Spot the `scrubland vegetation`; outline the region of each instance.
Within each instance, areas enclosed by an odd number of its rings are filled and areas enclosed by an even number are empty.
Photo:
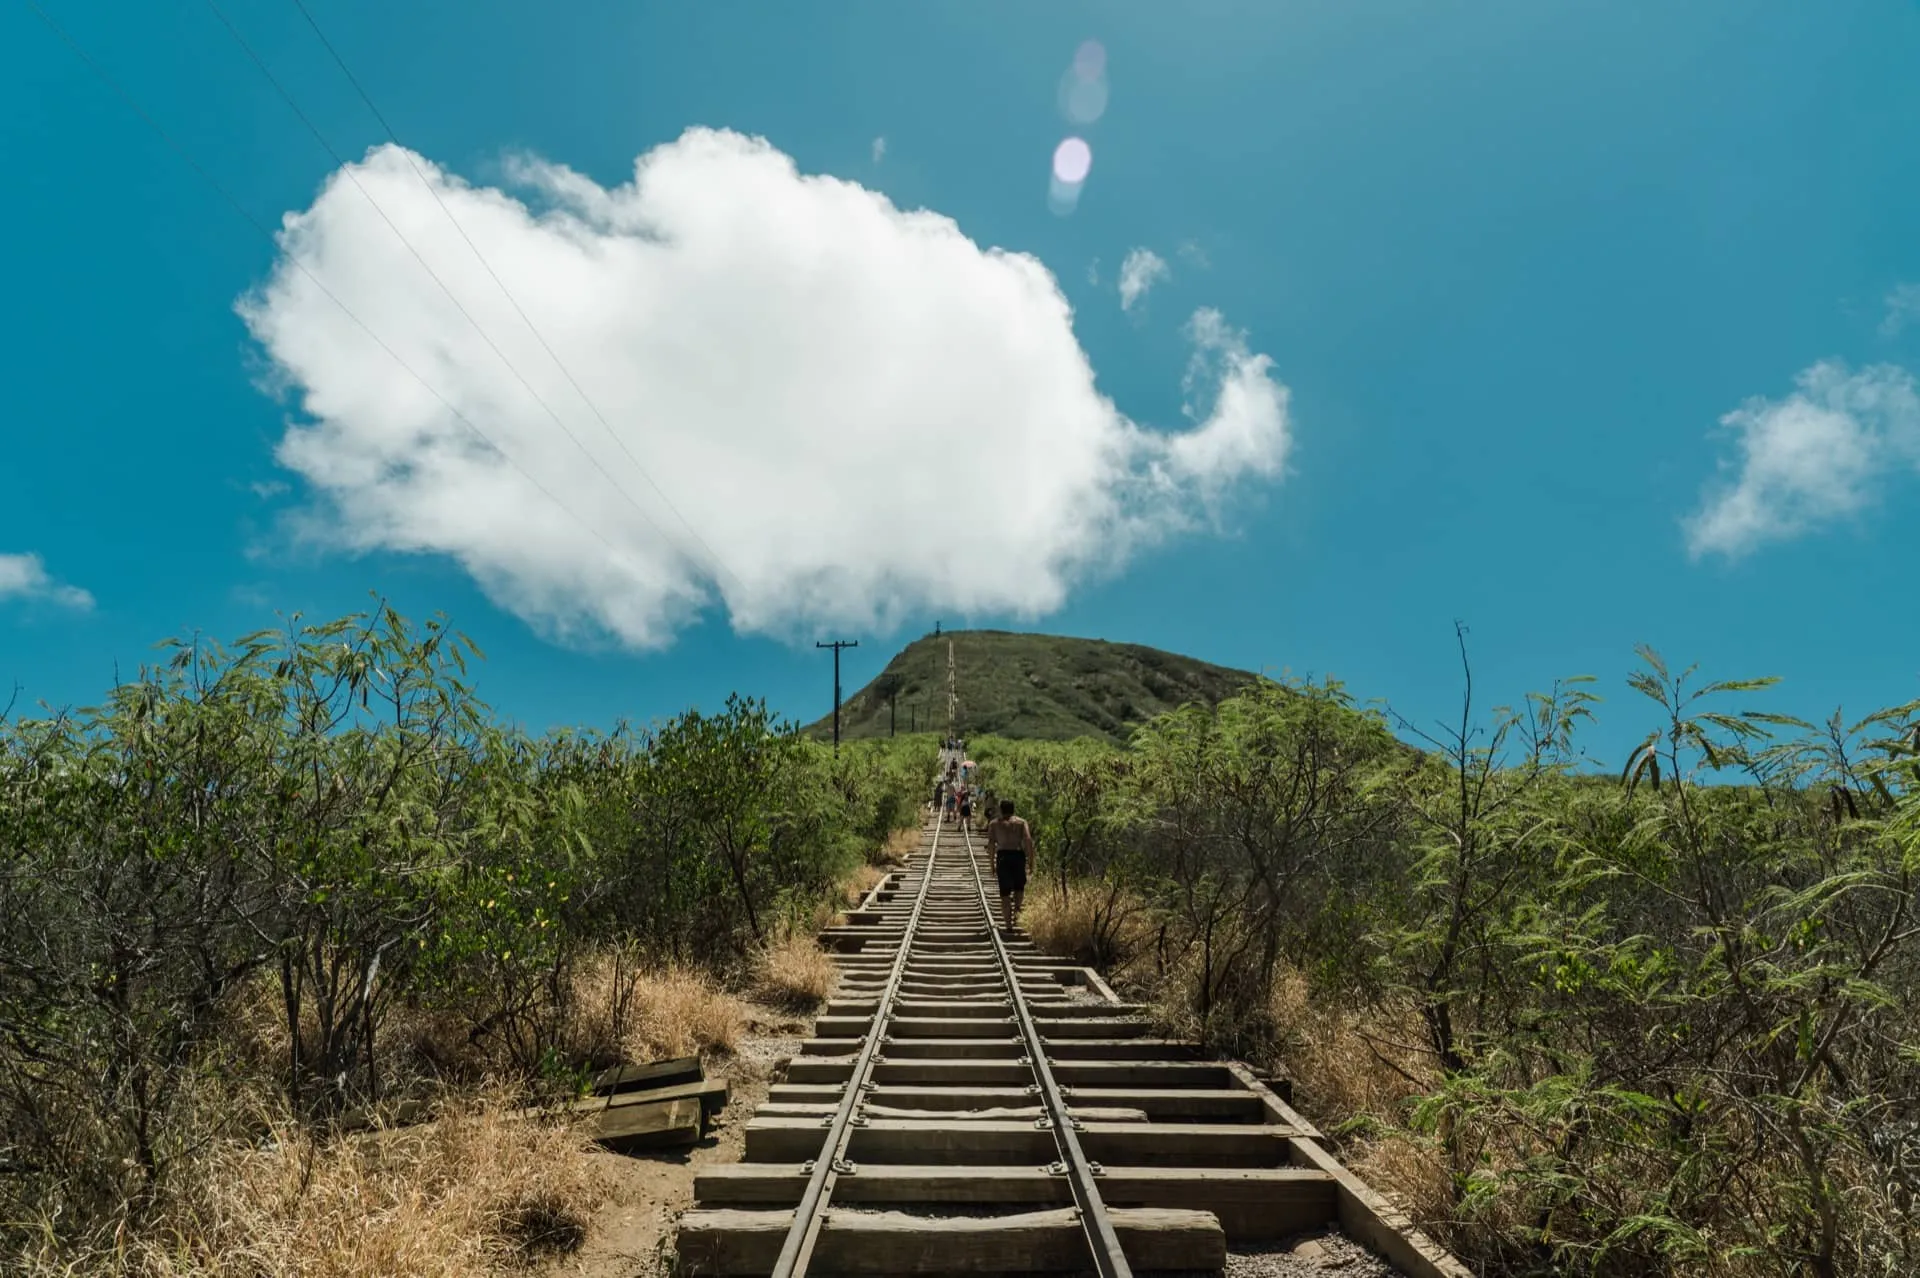
[[[1920,749],[1916,703],[1848,724],[1807,725],[1763,713],[1764,681],[1704,683],[1647,653],[1617,714],[1634,715],[1648,733],[1619,774],[1597,777],[1579,761],[1577,733],[1600,706],[1581,680],[1482,717],[1469,697],[1459,723],[1411,748],[1336,685],[1262,686],[1213,707],[1195,706],[1153,720],[1127,746],[974,740],[986,784],[1033,818],[1041,856],[1027,921],[1037,943],[1097,962],[1158,1005],[1176,1030],[1285,1071],[1347,1160],[1488,1275],[1900,1276],[1920,1271]]]
[[[619,1060],[732,1048],[744,1019],[735,991],[817,998],[825,969],[807,939],[864,859],[915,818],[933,748],[929,739],[857,744],[835,757],[745,699],[638,730],[532,736],[497,722],[466,682],[471,646],[438,624],[412,625],[385,608],[369,616],[248,636],[232,647],[180,642],[96,708],[10,715],[0,722],[0,1272],[167,1275],[450,1275],[475,1273],[576,1244],[594,1193],[590,1166],[565,1126],[517,1117],[524,1105],[571,1095],[592,1070]],[[393,1113],[403,1101],[434,1105],[441,1121],[403,1130],[344,1133],[343,1116]]]
[[[637,730],[533,736],[499,723],[470,690],[460,638],[381,612],[242,639],[232,649],[180,643],[96,708],[0,719],[0,1271],[31,1274],[470,1275],[577,1245],[599,1189],[575,1134],[521,1114],[617,1060],[730,1049],[743,1032],[746,998],[809,1007],[833,981],[811,935],[909,845],[933,741],[857,742],[835,756],[744,699]],[[1882,1278],[1920,1272],[1920,704],[1815,727],[1763,713],[1764,682],[1702,683],[1647,654],[1622,706],[1648,733],[1617,774],[1594,775],[1577,738],[1600,704],[1579,681],[1421,738],[1330,685],[1270,685],[1153,718],[1129,743],[974,740],[986,785],[1033,818],[1041,854],[1027,921],[1037,943],[1096,963],[1158,1007],[1172,1030],[1282,1070],[1347,1160],[1488,1275]],[[346,1128],[424,1102],[440,1120],[396,1130]]]

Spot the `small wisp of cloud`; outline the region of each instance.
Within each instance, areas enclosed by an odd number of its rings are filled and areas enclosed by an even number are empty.
[[[11,600],[39,601],[76,611],[89,611],[96,601],[87,590],[57,581],[47,571],[41,556],[36,553],[0,554],[0,602]]]
[[[1210,427],[1186,433],[1173,441],[1170,470],[1184,481],[1198,485],[1203,503],[1216,524],[1227,475],[1255,474],[1272,479],[1284,474],[1293,443],[1288,429],[1289,391],[1271,378],[1272,359],[1250,351],[1244,332],[1232,328],[1217,308],[1197,309],[1184,328],[1193,348],[1183,380],[1183,412],[1191,421],[1205,421]]]
[[[1682,522],[1690,556],[1696,560],[1711,554],[1737,559],[1767,544],[1792,539],[1861,513],[1878,500],[1889,473],[1920,468],[1920,398],[1912,375],[1893,365],[1878,365],[1854,371],[1835,361],[1823,361],[1801,372],[1791,395],[1779,400],[1753,399],[1721,418],[1721,428],[1737,437],[1738,458],[1722,462],[1722,478],[1704,492],[1701,507]]]
[[[1155,284],[1170,277],[1170,268],[1165,260],[1148,248],[1136,247],[1129,251],[1121,265],[1118,284],[1121,309],[1130,313],[1136,305],[1142,302]]]
[[[882,164],[887,151],[887,140],[884,135],[874,137],[870,147],[871,162],[875,165]]]
[[[1920,283],[1906,283],[1898,285],[1890,291],[1885,301],[1885,315],[1880,327],[1881,335],[1888,337],[1898,336],[1909,324],[1920,322]]]

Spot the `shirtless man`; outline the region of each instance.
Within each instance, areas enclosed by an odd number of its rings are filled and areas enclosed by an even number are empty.
[[[1032,871],[1035,852],[1031,831],[1027,821],[1014,815],[1016,805],[1010,800],[1002,800],[999,805],[999,816],[987,825],[987,840],[994,853],[994,864],[1000,891],[1006,932],[1011,932],[1022,903],[1026,883]]]

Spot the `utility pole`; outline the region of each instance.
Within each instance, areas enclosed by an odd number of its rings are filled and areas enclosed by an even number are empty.
[[[947,646],[947,687],[948,737],[954,738],[958,737],[957,720],[957,688],[953,639],[949,638]]]
[[[816,642],[816,649],[833,649],[834,665],[833,688],[833,741],[834,751],[837,756],[840,737],[841,683],[840,678],[840,658],[842,649],[858,647],[858,641]]]

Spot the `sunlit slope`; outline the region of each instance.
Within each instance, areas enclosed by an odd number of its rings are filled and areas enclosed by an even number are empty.
[[[842,710],[842,732],[845,737],[885,736],[889,730],[889,695],[894,703],[898,731],[945,729],[948,642],[952,641],[957,671],[961,733],[1047,739],[1092,737],[1123,741],[1134,726],[1161,712],[1191,702],[1216,703],[1252,683],[1257,676],[1145,646],[1050,635],[982,630],[949,632],[916,640],[895,656],[872,682],[847,698]],[[823,737],[831,732],[830,716],[807,729]]]

